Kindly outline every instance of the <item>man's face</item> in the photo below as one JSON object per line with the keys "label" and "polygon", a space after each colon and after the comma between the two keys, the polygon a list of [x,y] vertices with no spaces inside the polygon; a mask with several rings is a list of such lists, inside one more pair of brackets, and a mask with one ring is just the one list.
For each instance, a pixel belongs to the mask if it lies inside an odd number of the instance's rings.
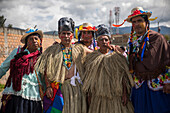
{"label": "man's face", "polygon": [[103,35],[99,37],[98,38],[97,43],[98,45],[101,49],[108,48],[110,44],[110,41],[108,37],[109,36]]}
{"label": "man's face", "polygon": [[65,46],[69,46],[71,44],[71,40],[72,40],[74,35],[73,34],[72,32],[68,31],[63,31],[59,34],[59,38],[60,38],[63,45]]}
{"label": "man's face", "polygon": [[82,36],[81,36],[84,42],[91,42],[92,40],[93,34],[92,36],[92,31],[82,31],[81,34],[82,32]]}
{"label": "man's face", "polygon": [[36,35],[32,35],[28,36],[27,42],[27,46],[29,50],[33,51],[37,50],[40,46],[40,38]]}
{"label": "man's face", "polygon": [[142,16],[138,16],[133,18],[132,19],[132,24],[133,28],[137,35],[137,36],[141,36],[145,34],[144,33],[146,32],[146,23],[144,19],[145,18],[140,17]]}

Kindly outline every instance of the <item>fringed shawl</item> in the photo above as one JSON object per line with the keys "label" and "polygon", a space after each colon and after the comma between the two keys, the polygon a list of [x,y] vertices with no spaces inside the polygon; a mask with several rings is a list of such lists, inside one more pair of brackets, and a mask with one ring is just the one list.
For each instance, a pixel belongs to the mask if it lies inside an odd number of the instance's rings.
{"label": "fringed shawl", "polygon": [[13,88],[15,91],[20,91],[21,89],[22,79],[25,74],[30,75],[28,74],[33,73],[34,69],[34,66],[36,62],[38,57],[41,53],[40,54],[39,50],[35,51],[37,52],[33,52],[29,54],[26,52],[22,52],[16,55],[15,54],[15,58],[11,60],[10,65],[10,74],[8,79],[6,85],[8,88],[11,84],[11,82],[12,80]]}
{"label": "fringed shawl", "polygon": [[129,72],[127,61],[123,55],[119,54],[114,52],[108,55],[105,55],[99,52],[99,50],[87,55],[85,58],[84,67],[85,65],[85,79],[83,85],[83,89],[85,92],[89,92],[89,90],[92,94],[93,95],[111,98],[114,96],[122,96],[123,92],[123,88],[122,81],[124,78],[127,88],[127,93],[130,94],[130,90],[133,85],[133,80]]}
{"label": "fringed shawl", "polygon": [[[61,46],[60,44],[56,44],[47,48],[42,54],[39,58],[35,66],[35,69],[41,73],[43,78],[44,75],[46,70],[46,72],[47,78],[51,81],[61,81],[59,82],[63,83],[65,79],[65,76],[67,73],[68,72],[66,68],[63,64],[63,55],[62,51]],[[71,44],[72,49],[72,53],[73,63],[76,63],[77,66],[76,66],[80,75],[83,73],[80,65],[82,64],[81,61],[83,54],[84,56],[84,51],[83,46],[79,45],[74,46],[72,45]],[[79,61],[79,62],[77,61],[78,59]]]}

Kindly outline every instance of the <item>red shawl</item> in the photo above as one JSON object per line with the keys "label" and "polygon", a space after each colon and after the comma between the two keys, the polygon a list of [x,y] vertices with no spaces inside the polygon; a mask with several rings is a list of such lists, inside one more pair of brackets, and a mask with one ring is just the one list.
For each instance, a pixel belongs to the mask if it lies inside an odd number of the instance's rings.
{"label": "red shawl", "polygon": [[15,91],[19,91],[21,90],[21,86],[22,76],[23,78],[24,74],[27,74],[27,76],[30,72],[33,73],[35,62],[36,64],[37,58],[40,54],[41,53],[37,50],[36,52],[31,53],[27,55],[23,55],[23,56],[17,59],[17,58],[12,59],[10,63],[10,74],[8,79],[6,85],[8,88],[11,84],[11,79],[13,84],[13,88]]}

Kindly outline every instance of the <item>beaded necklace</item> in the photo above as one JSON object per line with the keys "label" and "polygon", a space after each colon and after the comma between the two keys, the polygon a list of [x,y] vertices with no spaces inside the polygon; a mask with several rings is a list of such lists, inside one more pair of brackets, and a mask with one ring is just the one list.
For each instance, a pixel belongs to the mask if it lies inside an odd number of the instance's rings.
{"label": "beaded necklace", "polygon": [[66,49],[62,44],[61,46],[63,54],[63,63],[64,65],[67,69],[68,70],[71,68],[73,63],[72,62],[72,48],[70,47],[67,52]]}

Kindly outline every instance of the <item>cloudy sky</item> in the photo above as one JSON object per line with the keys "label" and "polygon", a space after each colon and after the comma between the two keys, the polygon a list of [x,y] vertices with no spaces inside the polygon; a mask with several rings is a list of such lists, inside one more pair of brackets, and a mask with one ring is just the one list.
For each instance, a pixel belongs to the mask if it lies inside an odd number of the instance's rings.
{"label": "cloudy sky", "polygon": [[[120,18],[119,23],[123,22],[124,19],[129,15],[132,8],[137,7],[139,6],[144,8],[145,10],[152,11],[152,17],[158,17],[158,19],[153,22],[151,22],[151,27],[153,27],[157,26],[157,22],[160,22],[159,25],[164,25],[170,27],[170,0],[0,0],[0,16],[3,15],[7,19],[5,23],[5,25],[12,24],[14,28],[15,27],[19,27],[20,28],[25,29],[29,27],[34,27],[36,24],[39,29],[40,29],[44,31],[48,31],[57,30],[58,23],[56,22],[62,17],[70,17],[74,20],[76,25],[79,25],[83,23],[83,22],[87,22],[91,23],[95,26],[96,26],[103,23],[108,25],[109,17],[109,13],[111,9],[112,11],[112,19],[115,19],[114,10],[115,7],[120,7]],[[123,26],[130,26],[131,24],[126,22]]]}

